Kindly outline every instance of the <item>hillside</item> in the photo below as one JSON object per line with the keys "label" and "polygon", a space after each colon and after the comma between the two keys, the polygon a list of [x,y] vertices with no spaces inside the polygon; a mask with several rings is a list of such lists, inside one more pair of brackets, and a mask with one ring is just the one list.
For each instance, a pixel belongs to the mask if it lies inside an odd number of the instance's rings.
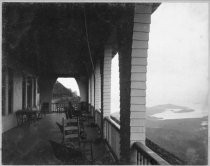
{"label": "hillside", "polygon": [[[205,165],[207,164],[208,130],[208,116],[201,117],[189,118],[174,119],[160,118],[153,116],[158,113],[163,113],[167,109],[177,114],[186,116],[186,113],[190,115],[194,110],[187,107],[178,106],[170,104],[165,105],[160,105],[153,107],[147,108],[146,125],[146,137],[153,142],[158,146],[150,147],[150,148],[160,154],[166,151],[172,154],[183,162],[182,165]],[[171,161],[171,164],[179,164],[177,163],[172,163],[175,161],[173,156],[166,156],[165,160]],[[119,122],[119,118],[120,116],[118,112],[111,115],[115,120]],[[159,146],[161,148],[156,148]]]}
{"label": "hillside", "polygon": [[60,82],[56,81],[55,85],[54,83],[53,92],[53,96],[56,97],[67,96],[72,97],[73,95],[73,94],[71,90],[72,89],[69,89],[63,86]]}
{"label": "hillside", "polygon": [[205,165],[207,162],[207,148],[208,138],[207,123],[203,123],[203,122],[207,122],[207,117],[203,117],[205,118],[184,119],[166,120],[159,120],[155,121],[147,120],[146,123],[147,126],[146,131],[146,137],[161,147],[170,152],[185,162],[184,164],[201,165]]}

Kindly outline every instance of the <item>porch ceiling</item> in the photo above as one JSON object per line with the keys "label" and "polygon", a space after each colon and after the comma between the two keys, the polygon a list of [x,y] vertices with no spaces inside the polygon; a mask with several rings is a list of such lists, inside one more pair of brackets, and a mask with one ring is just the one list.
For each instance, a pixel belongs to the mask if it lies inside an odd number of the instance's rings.
{"label": "porch ceiling", "polygon": [[87,30],[88,32],[90,48],[94,61],[102,55],[103,51],[104,45],[111,36],[117,36],[112,34],[113,30],[120,26],[120,22],[125,16],[127,8],[132,8],[135,4],[89,3],[84,4],[82,3],[3,3],[3,60],[12,61],[17,66],[26,66],[32,68],[38,74],[50,74],[74,76],[86,75],[92,70],[88,51],[86,34],[84,13],[86,13]]}
{"label": "porch ceiling", "polygon": [[62,74],[75,75],[87,74],[87,70],[91,69],[86,36],[84,13],[86,13],[87,27],[91,52],[95,61],[103,50],[103,44],[107,41],[113,27],[115,26],[119,9],[119,5],[99,4],[55,3],[3,3],[3,52],[11,59],[15,59],[25,65],[29,65],[34,68],[35,68],[38,73]]}

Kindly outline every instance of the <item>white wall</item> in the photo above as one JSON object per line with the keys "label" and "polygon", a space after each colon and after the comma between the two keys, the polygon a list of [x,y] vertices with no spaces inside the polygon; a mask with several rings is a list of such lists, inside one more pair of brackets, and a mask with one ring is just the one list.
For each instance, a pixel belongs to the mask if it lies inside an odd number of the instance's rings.
{"label": "white wall", "polygon": [[[9,114],[8,113],[8,85],[6,87],[6,107],[5,116],[2,116],[2,132],[4,132],[8,130],[17,126],[17,121],[16,117],[15,112],[22,109],[22,90],[23,74],[21,72],[13,71],[13,105],[13,112]],[[39,96],[41,96],[37,93],[36,102],[36,105],[39,106]],[[8,81],[6,78],[6,84],[8,84]],[[36,91],[37,92],[37,89]]]}
{"label": "white wall", "polygon": [[13,112],[15,112],[20,109],[22,109],[22,81],[23,79],[21,74],[19,73],[14,73],[14,77],[13,82],[14,83],[13,90]]}
{"label": "white wall", "polygon": [[21,73],[15,72],[13,74],[13,113],[9,114],[8,113],[8,108],[6,111],[6,115],[4,116],[2,116],[2,132],[3,132],[12,128],[16,126],[17,126],[17,122],[16,118],[15,113],[17,110],[22,109],[22,77]]}

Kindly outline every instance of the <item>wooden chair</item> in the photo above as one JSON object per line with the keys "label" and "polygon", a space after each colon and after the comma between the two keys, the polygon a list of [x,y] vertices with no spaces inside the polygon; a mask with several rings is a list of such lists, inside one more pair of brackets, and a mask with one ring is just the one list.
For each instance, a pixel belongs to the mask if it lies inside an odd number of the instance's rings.
{"label": "wooden chair", "polygon": [[[77,147],[78,144],[78,148],[83,149],[84,156],[90,156],[89,159],[85,158],[91,163],[93,162],[93,151],[92,142],[91,140],[87,140],[87,135],[84,130],[84,127],[81,131],[81,124],[79,121],[79,117],[71,117],[73,118],[65,119],[64,118],[62,119],[63,125],[63,142],[68,146],[72,146],[72,143],[74,147]],[[77,145],[75,144],[76,142],[77,144]]]}
{"label": "wooden chair", "polygon": [[[76,148],[83,149],[82,151],[84,154],[85,157],[88,154],[90,157],[89,162],[93,162],[93,154],[92,145],[92,141],[87,140],[85,136],[85,140],[83,135],[83,139],[82,137],[80,127],[79,118],[70,118],[68,119],[62,118],[62,125],[60,125],[57,121],[57,124],[60,130],[63,135],[63,141],[62,141],[65,146],[70,147]],[[88,146],[88,150],[87,148]]]}
{"label": "wooden chair", "polygon": [[56,123],[56,124],[63,135],[63,126],[57,122]]}
{"label": "wooden chair", "polygon": [[[79,111],[75,111],[73,105],[72,107],[71,103],[69,103],[69,109],[68,107],[65,111],[66,119],[71,119],[70,121],[73,123],[77,123],[78,119],[79,120],[80,132],[82,133],[79,133],[84,135],[84,124],[82,120],[81,119],[81,113]],[[78,112],[76,115],[75,112]]]}
{"label": "wooden chair", "polygon": [[56,141],[49,140],[50,143],[52,147],[55,157],[66,164],[78,164],[79,161],[83,161],[84,157],[82,151],[80,149],[76,149],[71,147],[67,147],[66,145],[55,142]]}
{"label": "wooden chair", "polygon": [[76,148],[77,144],[79,148],[80,146],[80,132],[79,119],[77,118],[78,119],[72,118],[66,119],[62,118],[62,124],[63,143],[68,146],[68,144],[74,144]]}
{"label": "wooden chair", "polygon": [[86,119],[89,125],[89,123],[91,118],[92,118],[90,110],[89,112],[88,103],[84,102],[83,102],[80,103],[81,115],[81,119],[82,121],[86,121]]}
{"label": "wooden chair", "polygon": [[17,121],[17,125],[19,126],[24,124],[27,120],[27,117],[24,110],[19,110],[15,112]]}

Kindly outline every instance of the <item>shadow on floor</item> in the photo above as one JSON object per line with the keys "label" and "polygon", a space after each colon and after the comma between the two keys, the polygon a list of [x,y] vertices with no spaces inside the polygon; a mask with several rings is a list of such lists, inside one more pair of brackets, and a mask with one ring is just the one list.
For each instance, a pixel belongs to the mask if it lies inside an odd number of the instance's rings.
{"label": "shadow on floor", "polygon": [[[58,113],[49,114],[42,119],[32,124],[14,128],[2,134],[2,164],[17,165],[63,165],[66,164],[58,160],[55,156],[52,148],[48,140],[52,140],[61,144],[62,136],[56,124],[56,122],[61,123],[64,114]],[[87,139],[93,141],[93,164],[115,164],[115,163],[110,153],[105,146],[104,141],[100,141],[96,128],[90,126],[85,123],[85,130],[87,134]],[[81,161],[81,162],[77,164],[90,164],[85,161]]]}

